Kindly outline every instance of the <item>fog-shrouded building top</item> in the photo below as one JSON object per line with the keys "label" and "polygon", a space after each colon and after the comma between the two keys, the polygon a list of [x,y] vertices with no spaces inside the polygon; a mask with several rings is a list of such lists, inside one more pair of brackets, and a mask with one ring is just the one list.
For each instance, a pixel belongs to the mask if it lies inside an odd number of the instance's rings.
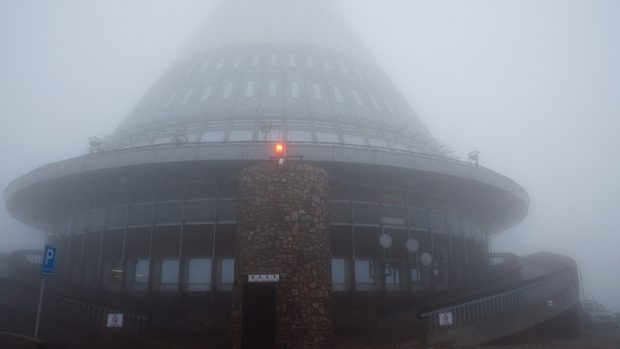
{"label": "fog-shrouded building top", "polygon": [[392,82],[379,67],[350,26],[341,12],[337,0],[223,0],[192,41],[181,53],[176,61],[152,87],[112,135],[105,140],[103,148],[109,150],[170,143],[268,141],[281,140],[304,143],[328,143],[385,148],[446,156],[445,148],[433,138]]}

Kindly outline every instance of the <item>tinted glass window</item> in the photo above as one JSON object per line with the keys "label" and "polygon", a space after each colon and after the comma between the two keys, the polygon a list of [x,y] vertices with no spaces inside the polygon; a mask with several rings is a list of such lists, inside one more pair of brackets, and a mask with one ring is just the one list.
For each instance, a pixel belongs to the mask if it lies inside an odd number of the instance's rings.
{"label": "tinted glass window", "polygon": [[335,259],[332,259],[331,267],[332,277],[332,283],[335,285],[342,285],[346,283],[346,274],[345,259],[337,258],[333,258]]}
{"label": "tinted glass window", "polygon": [[130,225],[138,225],[151,224],[152,218],[152,212],[153,204],[145,204],[143,205],[134,205],[129,208],[129,217],[128,221]]}
{"label": "tinted glass window", "polygon": [[141,259],[143,260],[138,260],[136,263],[134,277],[134,282],[137,283],[148,283],[150,265],[149,267],[149,260],[145,259]]}
{"label": "tinted glass window", "polygon": [[179,277],[179,260],[163,260],[161,268],[161,284],[174,284],[178,283]]}
{"label": "tinted glass window", "polygon": [[185,221],[188,223],[206,222],[210,222],[214,221],[215,215],[215,201],[191,201],[186,203],[185,210]]}
{"label": "tinted glass window", "polygon": [[369,259],[359,259],[355,261],[355,279],[356,283],[375,283],[375,266],[373,260]]}
{"label": "tinted glass window", "polygon": [[209,258],[193,258],[189,260],[188,267],[187,281],[190,290],[208,290],[211,280],[212,260]]}
{"label": "tinted glass window", "polygon": [[233,283],[234,281],[234,270],[235,260],[233,259],[223,259],[221,263],[221,283],[228,284]]}
{"label": "tinted glass window", "polygon": [[168,203],[158,203],[156,207],[155,216],[155,223],[180,223],[182,214],[182,202],[170,202]]}

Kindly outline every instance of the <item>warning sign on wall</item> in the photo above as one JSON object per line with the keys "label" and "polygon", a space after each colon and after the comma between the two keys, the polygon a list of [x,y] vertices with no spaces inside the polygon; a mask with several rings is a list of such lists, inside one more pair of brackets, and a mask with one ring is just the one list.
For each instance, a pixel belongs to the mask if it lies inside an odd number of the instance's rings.
{"label": "warning sign on wall", "polygon": [[439,324],[440,326],[444,326],[453,325],[454,324],[452,312],[442,312],[444,313],[439,313]]}
{"label": "warning sign on wall", "polygon": [[107,315],[107,327],[110,328],[122,328],[123,326],[123,314],[121,313],[111,313]]}

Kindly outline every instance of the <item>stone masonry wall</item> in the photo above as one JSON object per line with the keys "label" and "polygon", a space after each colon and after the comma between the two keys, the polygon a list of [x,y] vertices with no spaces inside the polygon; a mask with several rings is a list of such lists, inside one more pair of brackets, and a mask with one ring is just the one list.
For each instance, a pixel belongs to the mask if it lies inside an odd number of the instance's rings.
{"label": "stone masonry wall", "polygon": [[276,348],[320,348],[320,344],[332,333],[331,258],[328,216],[329,185],[327,173],[318,166],[298,161],[289,161],[282,165],[269,161],[247,168],[240,174],[239,197],[239,226],[236,247],[235,283],[233,291],[232,331],[234,348],[241,348],[243,287],[247,282],[249,274],[280,274],[280,282],[273,285],[276,290]]}

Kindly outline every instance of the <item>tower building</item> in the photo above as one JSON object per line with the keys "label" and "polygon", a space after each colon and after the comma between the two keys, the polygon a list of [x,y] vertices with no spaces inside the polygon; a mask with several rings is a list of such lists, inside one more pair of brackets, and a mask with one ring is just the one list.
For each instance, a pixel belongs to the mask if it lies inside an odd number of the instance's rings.
{"label": "tower building", "polygon": [[339,312],[390,302],[409,301],[474,285],[484,279],[490,268],[488,237],[520,222],[528,211],[529,199],[525,190],[511,179],[489,169],[453,158],[445,146],[435,139],[349,25],[335,0],[225,0],[216,8],[199,32],[111,135],[91,140],[91,154],[44,165],[14,181],[4,192],[8,210],[14,217],[51,235],[59,249],[61,277],[68,282],[129,297],[155,299],[204,299],[205,309],[218,308],[240,349],[244,342],[264,340],[280,348],[316,347],[338,324]]}

